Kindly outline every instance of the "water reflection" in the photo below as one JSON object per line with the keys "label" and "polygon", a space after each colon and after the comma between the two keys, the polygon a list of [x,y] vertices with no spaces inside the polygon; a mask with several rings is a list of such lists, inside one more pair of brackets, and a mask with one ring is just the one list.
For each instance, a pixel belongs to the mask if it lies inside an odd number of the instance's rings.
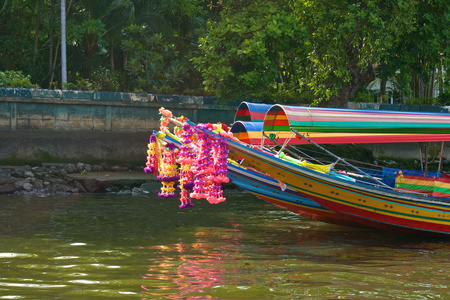
{"label": "water reflection", "polygon": [[209,295],[214,292],[214,287],[220,285],[233,284],[226,279],[237,270],[226,270],[231,260],[235,260],[241,257],[239,250],[242,246],[241,240],[243,235],[238,228],[241,224],[233,223],[234,229],[223,229],[217,228],[199,229],[195,234],[195,242],[189,243],[180,242],[172,245],[158,245],[146,247],[149,251],[151,257],[148,271],[143,278],[149,282],[141,287],[145,290],[145,294],[152,297],[146,299],[154,299],[153,297],[163,295],[167,299],[220,299]]}

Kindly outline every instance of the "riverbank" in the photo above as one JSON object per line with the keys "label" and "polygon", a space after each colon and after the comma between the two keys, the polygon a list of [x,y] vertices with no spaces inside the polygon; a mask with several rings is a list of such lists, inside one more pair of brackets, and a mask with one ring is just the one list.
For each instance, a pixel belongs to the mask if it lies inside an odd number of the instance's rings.
{"label": "riverbank", "polygon": [[[157,196],[161,186],[161,182],[152,174],[148,174],[143,171],[143,166],[123,167],[104,163],[95,165],[80,163],[76,164],[66,163],[43,163],[36,166],[25,165],[23,166],[12,166],[0,165],[0,195],[13,194],[25,195],[30,194],[45,196],[56,194],[93,193],[116,193],[147,194]],[[232,189],[240,189],[232,183],[223,184],[223,188]]]}
{"label": "riverbank", "polygon": [[33,166],[28,165],[22,166],[0,166],[0,194],[36,194],[43,195],[71,193],[91,193],[118,192],[151,193],[159,189],[160,184],[154,175],[143,172],[142,167],[130,167],[112,166],[105,163],[96,165],[85,164],[81,163],[76,164],[52,163],[42,163],[41,165]]}

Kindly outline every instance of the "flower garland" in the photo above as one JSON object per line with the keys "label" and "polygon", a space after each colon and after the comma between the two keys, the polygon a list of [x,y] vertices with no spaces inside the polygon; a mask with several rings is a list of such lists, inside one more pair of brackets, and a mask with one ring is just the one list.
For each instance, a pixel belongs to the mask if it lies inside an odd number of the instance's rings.
{"label": "flower garland", "polygon": [[[204,198],[210,203],[219,203],[225,201],[221,184],[229,181],[227,174],[227,160],[228,152],[225,139],[232,136],[225,124],[198,124],[192,127],[183,116],[176,120],[183,125],[174,128],[175,135],[180,139],[181,145],[179,151],[174,143],[167,143],[164,147],[158,140],[163,139],[171,121],[175,121],[171,112],[160,107],[161,121],[160,132],[150,137],[147,154],[147,162],[144,171],[148,173],[160,172],[157,177],[162,183],[161,191],[158,196],[166,198],[175,197],[175,182],[179,180],[181,208],[186,208],[194,206],[191,198],[198,199]],[[211,132],[220,135],[212,138]],[[177,163],[181,166],[179,174]]]}
{"label": "flower garland", "polygon": [[180,195],[180,199],[181,205],[179,206],[181,209],[186,208],[193,207],[192,200],[190,195],[193,190],[194,186],[194,173],[192,167],[195,160],[195,156],[194,147],[193,143],[195,139],[195,132],[192,127],[188,124],[184,122],[182,128],[176,127],[174,130],[175,134],[181,139],[181,145],[177,161],[180,165],[180,184],[177,186],[181,189]]}
{"label": "flower garland", "polygon": [[212,156],[212,149],[206,130],[208,130],[207,124],[197,124],[198,141],[197,146],[197,156],[193,166],[195,174],[196,179],[194,182],[194,186],[193,191],[190,195],[192,198],[199,199],[205,198],[206,200],[210,195],[210,191],[211,179],[210,175],[214,172],[214,162]]}
{"label": "flower garland", "polygon": [[180,177],[178,175],[178,169],[176,163],[176,157],[178,150],[176,146],[172,143],[168,143],[163,149],[163,157],[159,175],[159,176],[156,178],[162,182],[161,192],[157,194],[159,197],[170,198],[176,197],[174,185],[176,181],[178,181]]}
{"label": "flower garland", "polygon": [[152,173],[156,175],[158,173],[158,169],[157,146],[157,142],[156,135],[152,134],[149,139],[148,149],[147,154],[148,154],[147,159],[146,166],[144,169],[145,173]]}
{"label": "flower garland", "polygon": [[214,203],[214,204],[222,202],[226,200],[223,196],[223,192],[222,188],[221,183],[225,183],[229,182],[229,178],[226,176],[228,171],[227,168],[227,162],[228,150],[226,147],[225,141],[222,139],[218,140],[214,140],[213,148],[214,158],[214,172],[210,176],[211,180],[211,184],[209,193],[209,197],[207,199],[210,203]]}

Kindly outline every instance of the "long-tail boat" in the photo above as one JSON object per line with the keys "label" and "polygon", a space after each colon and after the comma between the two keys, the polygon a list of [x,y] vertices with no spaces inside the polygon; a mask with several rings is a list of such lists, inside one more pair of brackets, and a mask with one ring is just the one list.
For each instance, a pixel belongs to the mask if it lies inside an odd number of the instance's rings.
{"label": "long-tail boat", "polygon": [[[328,171],[318,171],[311,168],[301,160],[280,158],[281,150],[274,154],[230,138],[227,142],[230,152],[244,159],[244,164],[267,173],[314,201],[335,212],[342,217],[376,228],[408,233],[450,234],[450,180],[444,177],[430,179],[424,179],[422,185],[432,190],[405,187],[404,181],[415,179],[397,173],[396,184],[392,186],[356,167],[314,142],[313,133],[339,133],[356,141],[384,143],[401,142],[444,141],[450,140],[450,115],[443,113],[421,113],[353,110],[301,107],[274,105],[266,113],[263,124],[263,136],[271,132],[290,132],[297,138],[315,145],[336,160],[329,165]],[[335,176],[336,173],[344,175],[341,177]],[[360,135],[357,139],[353,134]]]}

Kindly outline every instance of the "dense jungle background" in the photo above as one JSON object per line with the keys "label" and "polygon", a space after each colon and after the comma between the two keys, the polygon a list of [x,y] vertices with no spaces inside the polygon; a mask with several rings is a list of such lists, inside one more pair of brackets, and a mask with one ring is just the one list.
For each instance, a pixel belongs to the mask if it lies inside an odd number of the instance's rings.
{"label": "dense jungle background", "polygon": [[345,0],[339,1],[317,0],[124,0],[105,1],[85,0],[65,0],[68,84],[61,86],[61,2],[57,0],[1,0],[0,5],[0,86],[54,88],[163,94],[208,95],[229,99],[238,98],[245,99],[254,98],[269,102],[290,102],[343,108],[348,101],[405,103],[410,104],[449,104],[450,100],[446,75],[449,67],[450,33],[450,2],[446,0]]}

